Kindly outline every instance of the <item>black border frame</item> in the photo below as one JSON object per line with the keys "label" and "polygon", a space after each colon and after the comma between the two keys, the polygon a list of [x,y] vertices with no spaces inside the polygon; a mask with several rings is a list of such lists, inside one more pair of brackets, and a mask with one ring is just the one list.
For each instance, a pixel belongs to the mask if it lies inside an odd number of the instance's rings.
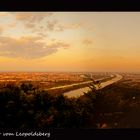
{"label": "black border frame", "polygon": [[[72,12],[123,12],[140,12],[140,5],[138,1],[138,0],[133,1],[115,0],[106,1],[104,0],[103,1],[99,0],[55,0],[57,1],[51,0],[22,0],[24,1],[18,0],[1,0],[0,3],[0,10],[3,11],[18,11],[16,12],[23,11],[42,11],[65,12],[63,11]],[[120,139],[128,139],[126,138],[136,139],[140,137],[140,129],[52,129],[50,130],[51,134],[51,137],[47,139],[66,139],[70,138],[71,140],[76,139],[83,139],[87,140],[92,139],[105,139],[109,140]],[[0,130],[0,133],[7,131],[7,132],[16,131],[21,131],[19,130]],[[44,138],[45,137],[28,137],[32,139]],[[0,139],[6,138],[10,138],[11,139],[13,137],[4,137],[0,136]],[[28,132],[31,130],[26,130],[24,131]],[[41,130],[44,131],[46,130]]]}
{"label": "black border frame", "polygon": [[132,1],[126,0],[1,0],[0,3],[0,10],[3,11],[99,11],[97,12],[104,11],[140,11],[140,2],[137,0],[130,0]]}

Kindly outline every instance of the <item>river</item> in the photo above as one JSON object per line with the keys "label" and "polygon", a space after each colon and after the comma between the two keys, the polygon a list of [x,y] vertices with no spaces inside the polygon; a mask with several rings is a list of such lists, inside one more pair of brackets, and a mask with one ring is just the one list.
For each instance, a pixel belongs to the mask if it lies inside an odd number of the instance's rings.
{"label": "river", "polygon": [[[89,87],[86,87],[82,88],[74,90],[64,93],[64,97],[65,96],[69,98],[77,98],[83,95],[85,95],[83,94],[87,92],[91,89]],[[118,74],[115,74],[116,76],[110,80],[109,80],[105,82],[100,83],[100,87],[101,89],[116,82],[122,79],[123,78],[122,75]],[[96,85],[97,89],[98,89],[98,88]]]}

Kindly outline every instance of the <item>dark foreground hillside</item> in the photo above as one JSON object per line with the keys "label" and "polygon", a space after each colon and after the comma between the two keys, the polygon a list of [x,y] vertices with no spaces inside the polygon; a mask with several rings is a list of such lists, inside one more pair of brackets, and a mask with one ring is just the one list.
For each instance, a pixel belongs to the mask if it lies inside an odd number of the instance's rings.
{"label": "dark foreground hillside", "polygon": [[0,88],[0,128],[43,128],[41,129],[48,128],[140,128],[140,90],[138,86],[131,87],[124,83],[120,82],[109,86],[101,90],[96,91],[92,85],[92,91],[77,99],[69,99],[61,95],[56,96],[49,94],[45,91],[38,89],[34,88],[31,84],[27,83],[17,86],[12,84],[8,84]]}
{"label": "dark foreground hillside", "polygon": [[[12,84],[8,84],[0,89],[0,128],[82,128],[86,127],[90,124],[89,119],[91,116],[91,112],[94,112],[95,102],[95,97],[92,93],[92,96],[84,99],[68,99],[66,98],[62,95],[56,96],[48,94],[46,91],[41,91],[43,90],[35,89],[31,84],[25,83],[27,84],[23,84],[20,86],[16,86]],[[97,126],[92,126],[95,127]]]}
{"label": "dark foreground hillside", "polygon": [[106,128],[140,128],[140,89],[139,85],[133,86],[131,86],[129,82],[128,84],[121,82],[119,82],[103,89],[101,94],[99,95],[98,100],[96,105],[96,109],[98,110],[96,113],[96,118],[95,118],[98,124],[100,124],[99,127]]}

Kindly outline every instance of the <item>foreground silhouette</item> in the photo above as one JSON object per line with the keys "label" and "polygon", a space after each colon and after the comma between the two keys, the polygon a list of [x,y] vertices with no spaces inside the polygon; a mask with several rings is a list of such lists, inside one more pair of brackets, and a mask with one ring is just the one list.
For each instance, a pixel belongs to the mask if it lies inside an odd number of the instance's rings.
{"label": "foreground silhouette", "polygon": [[92,117],[90,112],[94,112],[94,106],[96,98],[96,95],[90,93],[83,97],[78,99],[69,99],[63,96],[64,95],[53,96],[49,94],[45,91],[39,89],[35,89],[31,84],[27,83],[23,83],[23,84],[19,86],[15,86],[15,85],[11,83],[6,85],[0,89],[0,127],[3,128],[80,128],[87,127],[90,123],[90,118]]}

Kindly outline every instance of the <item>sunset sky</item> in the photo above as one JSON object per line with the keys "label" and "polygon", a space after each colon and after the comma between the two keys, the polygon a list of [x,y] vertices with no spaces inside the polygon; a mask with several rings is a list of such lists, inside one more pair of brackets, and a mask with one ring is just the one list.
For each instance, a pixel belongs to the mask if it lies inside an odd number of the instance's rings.
{"label": "sunset sky", "polygon": [[140,72],[140,12],[10,12],[0,12],[0,71],[92,71],[117,71]]}

